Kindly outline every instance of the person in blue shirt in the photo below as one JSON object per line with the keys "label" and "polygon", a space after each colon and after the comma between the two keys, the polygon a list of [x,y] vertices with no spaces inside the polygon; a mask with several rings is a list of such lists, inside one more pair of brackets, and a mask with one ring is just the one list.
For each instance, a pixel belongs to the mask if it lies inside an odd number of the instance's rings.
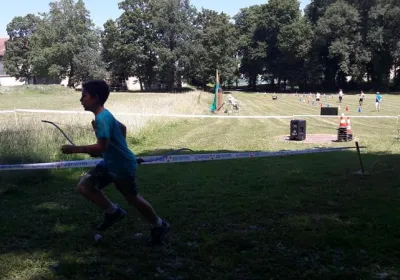
{"label": "person in blue shirt", "polygon": [[382,99],[382,97],[380,93],[378,91],[376,94],[376,100],[375,104],[377,112],[378,111],[380,111],[380,107]]}
{"label": "person in blue shirt", "polygon": [[64,154],[85,153],[94,156],[102,155],[102,159],[99,164],[82,177],[77,187],[80,194],[90,201],[104,210],[104,219],[97,227],[97,231],[103,231],[122,219],[126,216],[126,212],[121,208],[113,203],[102,191],[109,184],[113,183],[131,205],[135,206],[138,211],[148,220],[151,225],[151,230],[150,243],[153,245],[161,244],[163,239],[170,229],[170,225],[158,216],[149,202],[139,195],[137,191],[136,178],[137,161],[135,155],[129,148],[127,144],[126,137],[127,128],[115,118],[109,110],[104,107],[110,93],[109,87],[105,81],[99,80],[94,80],[84,84],[80,101],[85,111],[91,111],[95,116],[95,120],[91,122],[95,130],[95,134],[97,139],[97,143],[90,145],[79,146],[69,145],[62,145],[61,150]]}

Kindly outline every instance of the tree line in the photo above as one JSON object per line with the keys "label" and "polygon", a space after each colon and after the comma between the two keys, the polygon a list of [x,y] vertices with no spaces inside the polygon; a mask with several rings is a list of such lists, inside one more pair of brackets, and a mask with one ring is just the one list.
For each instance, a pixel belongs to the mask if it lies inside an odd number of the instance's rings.
{"label": "tree line", "polygon": [[243,79],[247,82],[249,89],[258,90],[260,79],[272,90],[287,88],[302,90],[336,91],[340,88],[347,90],[395,90],[400,88],[399,58],[400,54],[400,7],[395,0],[313,0],[302,13],[299,0],[269,0],[266,4],[256,5],[241,9],[234,17],[208,9],[197,10],[188,0],[123,0],[118,5],[122,15],[116,19],[107,21],[102,29],[96,28],[82,0],[61,0],[49,3],[49,12],[14,18],[7,26],[8,38],[4,60],[4,66],[7,73],[18,78],[36,80],[40,78],[62,79],[68,77],[68,86],[90,79],[102,79],[106,77],[118,81],[133,76],[138,77],[142,91],[153,88],[169,90],[182,86],[183,81],[195,86],[203,87],[214,82],[216,69],[220,69],[222,85],[234,86]]}

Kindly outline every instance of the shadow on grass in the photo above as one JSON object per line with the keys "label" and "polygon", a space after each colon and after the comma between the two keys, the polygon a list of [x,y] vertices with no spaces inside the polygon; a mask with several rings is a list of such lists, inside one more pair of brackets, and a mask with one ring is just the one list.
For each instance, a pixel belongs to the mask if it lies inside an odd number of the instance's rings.
{"label": "shadow on grass", "polygon": [[[9,279],[16,275],[22,275],[21,279],[53,279],[53,272],[47,269],[50,264],[60,263],[56,275],[62,279],[260,279],[272,277],[280,279],[370,279],[380,274],[395,278],[399,256],[395,248],[400,245],[399,237],[400,203],[397,176],[400,164],[398,155],[372,154],[363,155],[365,166],[370,175],[363,177],[352,174],[360,168],[355,152],[348,151],[321,154],[249,159],[243,159],[188,163],[141,165],[137,172],[139,192],[152,203],[159,215],[172,223],[173,233],[168,245],[162,248],[147,248],[144,239],[148,234],[148,226],[112,187],[105,191],[128,212],[128,217],[105,234],[103,243],[93,247],[91,227],[100,219],[100,211],[77,194],[75,186],[83,170],[53,170],[49,179],[18,186],[14,192],[1,195],[0,214],[1,243],[0,278]],[[162,154],[169,151],[147,151],[143,154]],[[227,151],[200,151],[205,154]],[[20,171],[19,176],[24,177],[25,173]],[[11,183],[15,179],[5,179]]]}

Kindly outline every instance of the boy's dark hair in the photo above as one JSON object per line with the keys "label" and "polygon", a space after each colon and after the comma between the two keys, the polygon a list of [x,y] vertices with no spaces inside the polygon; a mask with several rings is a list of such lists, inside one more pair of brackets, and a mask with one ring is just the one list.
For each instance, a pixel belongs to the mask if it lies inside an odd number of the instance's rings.
{"label": "boy's dark hair", "polygon": [[85,83],[84,83],[82,87],[83,91],[87,92],[90,96],[94,97],[97,96],[101,105],[104,105],[108,98],[110,93],[110,90],[108,84],[103,80],[93,80]]}

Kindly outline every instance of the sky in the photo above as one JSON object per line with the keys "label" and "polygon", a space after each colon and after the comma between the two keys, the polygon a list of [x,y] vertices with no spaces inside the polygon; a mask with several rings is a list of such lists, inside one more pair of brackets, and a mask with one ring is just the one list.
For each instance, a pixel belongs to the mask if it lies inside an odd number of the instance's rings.
{"label": "sky", "polygon": [[[12,1],[0,0],[1,4],[0,15],[0,37],[7,37],[6,26],[16,16],[24,16],[29,13],[37,14],[39,12],[48,12],[50,0],[14,0]],[[121,13],[118,8],[118,4],[122,0],[84,0],[87,9],[90,11],[92,19],[97,26],[102,27],[105,22],[109,19],[117,19]],[[226,13],[233,16],[242,8],[247,7],[252,5],[263,4],[267,2],[267,0],[245,0],[247,1],[239,0],[190,0],[191,4],[195,6],[198,10],[204,8]],[[301,8],[303,9],[311,0],[301,0]]]}

